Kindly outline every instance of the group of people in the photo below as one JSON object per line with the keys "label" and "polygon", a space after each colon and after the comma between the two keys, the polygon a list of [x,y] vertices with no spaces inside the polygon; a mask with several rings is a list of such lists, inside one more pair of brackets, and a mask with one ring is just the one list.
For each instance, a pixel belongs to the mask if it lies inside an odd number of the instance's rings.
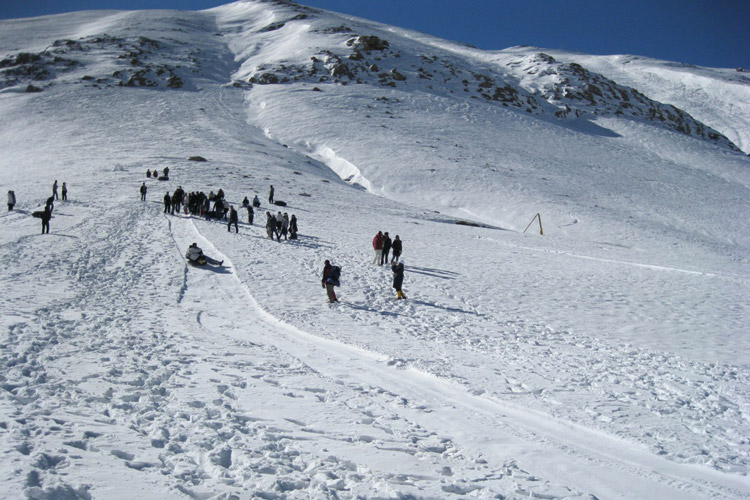
{"label": "group of people", "polygon": [[159,177],[157,170],[153,170],[153,175],[150,169],[147,169],[146,174],[147,178],[151,178],[152,177],[159,180],[168,180],[169,178],[168,176],[169,170],[168,166],[163,169],[163,175]]}
{"label": "group of people", "polygon": [[[51,218],[55,200],[67,201],[68,188],[65,182],[62,183],[61,191],[62,199],[58,193],[58,181],[55,180],[52,187],[52,195],[46,199],[44,210],[32,212],[33,216],[41,219],[42,223],[42,234],[49,234],[49,222]],[[14,190],[9,190],[7,193],[7,201],[8,211],[12,211],[17,203],[17,199]]]}
{"label": "group of people", "polygon": [[[164,213],[174,214],[184,207],[184,212],[203,217],[228,218],[227,230],[231,232],[232,224],[238,234],[239,215],[235,207],[227,202],[221,188],[215,195],[212,191],[208,196],[202,192],[186,193],[180,185],[171,196],[168,191],[164,197]],[[404,277],[404,262],[400,260],[403,248],[402,241],[397,234],[392,241],[388,232],[378,231],[372,242],[375,253],[373,264],[383,265],[388,263],[390,259],[393,282],[392,286],[396,290],[398,299],[407,299],[402,289]],[[279,212],[275,215],[266,211],[266,230],[268,239],[280,241],[282,236],[286,239],[297,239],[298,226],[296,215]],[[341,268],[332,264],[326,259],[321,282],[326,291],[330,303],[338,302],[334,288],[340,285]],[[186,258],[191,262],[199,264],[209,263],[220,266],[224,261],[217,261],[206,256],[194,242],[186,251]],[[241,203],[248,213],[248,223],[253,226],[255,211],[261,204],[256,194],[251,202],[246,196]],[[271,184],[269,194],[269,203],[274,204],[274,188]],[[144,181],[141,187],[141,199],[145,200],[147,189]],[[213,210],[210,209],[213,201]]]}
{"label": "group of people", "polygon": [[402,241],[397,234],[392,241],[388,232],[378,231],[374,238],[372,243],[375,254],[373,260],[373,264],[383,265],[384,263],[388,263],[389,253],[393,251],[391,262],[398,262],[402,252]]}
{"label": "group of people", "polygon": [[296,240],[298,231],[297,219],[295,215],[289,216],[285,211],[283,214],[279,211],[275,216],[268,210],[266,213],[266,229],[267,235],[272,241],[275,234],[277,241],[280,241],[282,235],[286,241],[288,234],[288,239]]}
{"label": "group of people", "polygon": [[[402,289],[404,277],[404,262],[400,259],[403,247],[399,235],[396,235],[392,241],[388,232],[378,231],[372,242],[375,253],[373,264],[383,265],[388,262],[390,252],[393,252],[391,260],[391,269],[393,276],[392,287],[396,290],[398,299],[405,299],[407,298]],[[334,266],[326,259],[324,266],[321,283],[324,288],[326,288],[328,299],[330,303],[338,302],[334,288],[340,285],[340,276],[341,268],[338,266]]]}
{"label": "group of people", "polygon": [[[63,182],[61,188],[62,200],[65,201],[67,200],[67,191],[68,193],[66,182]],[[56,179],[53,184],[53,196],[55,200],[56,200],[60,199],[58,195],[58,182]]]}
{"label": "group of people", "polygon": [[[46,199],[44,210],[33,212],[32,215],[41,219],[42,225],[42,234],[49,234],[50,227],[49,223],[51,218],[54,207],[54,201],[60,199],[60,195],[58,193],[58,181],[55,180],[52,187],[52,195]],[[8,193],[8,208],[10,212],[16,203],[16,197],[14,191],[10,190]],[[67,201],[68,188],[65,182],[63,182],[61,187],[62,201]]]}
{"label": "group of people", "polygon": [[[231,207],[229,203],[225,199],[223,190],[220,188],[216,194],[211,191],[207,196],[203,191],[187,193],[180,185],[171,196],[167,190],[164,196],[164,212],[173,215],[182,211],[186,214],[209,218],[225,219]],[[213,209],[210,207],[213,202]]]}
{"label": "group of people", "polygon": [[242,205],[248,212],[248,223],[253,226],[254,218],[254,209],[260,207],[260,201],[257,195],[255,195],[251,205],[251,203],[246,196],[243,200]]}

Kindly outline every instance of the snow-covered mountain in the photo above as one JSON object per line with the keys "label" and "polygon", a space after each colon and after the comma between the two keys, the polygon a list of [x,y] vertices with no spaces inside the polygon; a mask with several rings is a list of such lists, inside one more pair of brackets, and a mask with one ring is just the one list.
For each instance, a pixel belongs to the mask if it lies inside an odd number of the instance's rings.
{"label": "snow-covered mountain", "polygon": [[[5,497],[50,498],[674,498],[750,498],[750,423],[748,315],[750,240],[745,229],[750,213],[750,85],[744,73],[624,56],[604,57],[525,47],[489,52],[430,36],[280,0],[247,0],[200,12],[156,11],[94,11],[0,22],[0,189],[15,191],[18,203],[0,216],[4,300],[0,309],[0,429]],[[239,233],[197,215],[163,213],[161,197],[180,186],[189,192],[224,190],[233,206],[257,193],[263,201],[252,226],[241,209]],[[372,265],[371,240],[380,229],[404,239],[407,301],[395,301],[388,266]],[[276,242],[266,238],[264,212],[280,210],[299,217],[300,240]],[[50,235],[41,235],[32,212],[42,207],[55,179],[69,187],[69,201],[55,201]],[[319,276],[325,258],[343,267],[339,304],[327,305]],[[224,265],[198,268],[186,265],[182,254],[193,241]],[[287,206],[269,205],[265,197],[271,184]],[[144,174],[167,167],[171,173],[165,182]],[[142,184],[148,188],[146,203],[137,194]]]}

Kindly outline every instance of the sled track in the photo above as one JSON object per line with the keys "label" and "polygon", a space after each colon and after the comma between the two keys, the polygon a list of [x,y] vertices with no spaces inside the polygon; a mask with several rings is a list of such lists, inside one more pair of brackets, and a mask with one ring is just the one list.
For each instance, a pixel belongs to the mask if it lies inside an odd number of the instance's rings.
{"label": "sled track", "polygon": [[[230,302],[229,310],[242,312],[246,321],[254,318],[266,324],[262,338],[253,339],[290,355],[315,371],[332,380],[346,380],[347,385],[362,386],[401,398],[404,403],[399,412],[403,418],[429,429],[439,429],[440,434],[451,435],[453,428],[475,428],[476,436],[458,436],[456,446],[467,447],[478,456],[491,457],[503,464],[514,463],[514,451],[526,449],[524,460],[529,463],[518,463],[521,468],[533,468],[534,464],[544,463],[543,470],[559,470],[557,477],[544,478],[558,484],[566,484],[572,477],[576,484],[584,484],[607,499],[637,496],[657,496],[661,488],[666,492],[676,489],[685,492],[686,498],[733,497],[750,486],[744,478],[734,479],[720,473],[667,461],[604,433],[561,421],[480,395],[470,394],[463,388],[410,367],[394,366],[386,356],[308,333],[277,317],[261,307],[247,286],[235,272],[230,276],[217,276],[217,282]],[[590,468],[582,467],[580,472],[576,472],[575,462],[597,464],[616,473],[604,475],[605,481],[585,476]],[[201,235],[191,220],[190,229],[220,258],[232,263]],[[244,333],[231,328],[229,335],[236,340],[243,339]],[[533,452],[528,452],[529,443],[535,443]],[[464,422],[454,427],[450,423],[459,421]]]}

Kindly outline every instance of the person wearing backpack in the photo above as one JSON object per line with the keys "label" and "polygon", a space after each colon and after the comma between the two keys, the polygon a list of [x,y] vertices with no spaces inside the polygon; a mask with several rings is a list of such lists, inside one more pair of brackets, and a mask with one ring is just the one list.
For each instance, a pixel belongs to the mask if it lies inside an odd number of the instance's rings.
{"label": "person wearing backpack", "polygon": [[329,260],[326,260],[324,266],[322,281],[322,285],[326,290],[329,302],[330,303],[338,302],[335,292],[334,287],[340,285],[339,279],[341,270],[339,266],[332,266]]}
{"label": "person wearing backpack", "polygon": [[404,277],[404,262],[403,261],[399,262],[392,262],[391,267],[393,274],[393,287],[397,292],[397,299],[406,299],[406,297],[402,290],[403,281]]}

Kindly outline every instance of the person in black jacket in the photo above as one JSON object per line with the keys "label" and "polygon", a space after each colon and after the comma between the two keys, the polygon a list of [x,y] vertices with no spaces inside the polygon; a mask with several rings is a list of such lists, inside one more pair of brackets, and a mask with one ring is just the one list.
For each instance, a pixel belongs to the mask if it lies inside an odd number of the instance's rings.
{"label": "person in black jacket", "polygon": [[235,206],[230,206],[229,220],[228,225],[228,231],[231,231],[231,227],[233,223],[234,224],[236,233],[238,233],[238,214],[234,207]]}
{"label": "person in black jacket", "polygon": [[49,234],[49,222],[51,218],[51,213],[52,213],[48,205],[44,210],[41,215],[42,225],[42,234],[46,234],[45,233]]}
{"label": "person in black jacket", "polygon": [[164,198],[164,213],[170,213],[171,209],[171,198],[168,191],[165,195]]}
{"label": "person in black jacket", "polygon": [[392,243],[391,247],[393,254],[391,262],[398,262],[402,252],[402,240],[400,240],[399,235],[396,235]]}
{"label": "person in black jacket", "polygon": [[289,227],[290,236],[289,237],[290,239],[295,240],[297,239],[297,235],[298,229],[296,216],[292,215],[290,220]]}
{"label": "person in black jacket", "polygon": [[385,232],[383,239],[383,247],[382,251],[380,264],[388,263],[388,257],[391,247],[392,243],[388,232]]}
{"label": "person in black jacket", "polygon": [[334,267],[337,266],[332,266],[329,260],[325,260],[322,278],[322,285],[326,290],[328,299],[330,303],[338,302],[335,292],[334,287],[339,285],[339,282],[337,278],[334,274]]}
{"label": "person in black jacket", "polygon": [[402,290],[403,281],[404,277],[404,262],[392,262],[391,267],[393,274],[393,288],[397,291],[397,295],[398,299],[406,299],[406,297]]}

